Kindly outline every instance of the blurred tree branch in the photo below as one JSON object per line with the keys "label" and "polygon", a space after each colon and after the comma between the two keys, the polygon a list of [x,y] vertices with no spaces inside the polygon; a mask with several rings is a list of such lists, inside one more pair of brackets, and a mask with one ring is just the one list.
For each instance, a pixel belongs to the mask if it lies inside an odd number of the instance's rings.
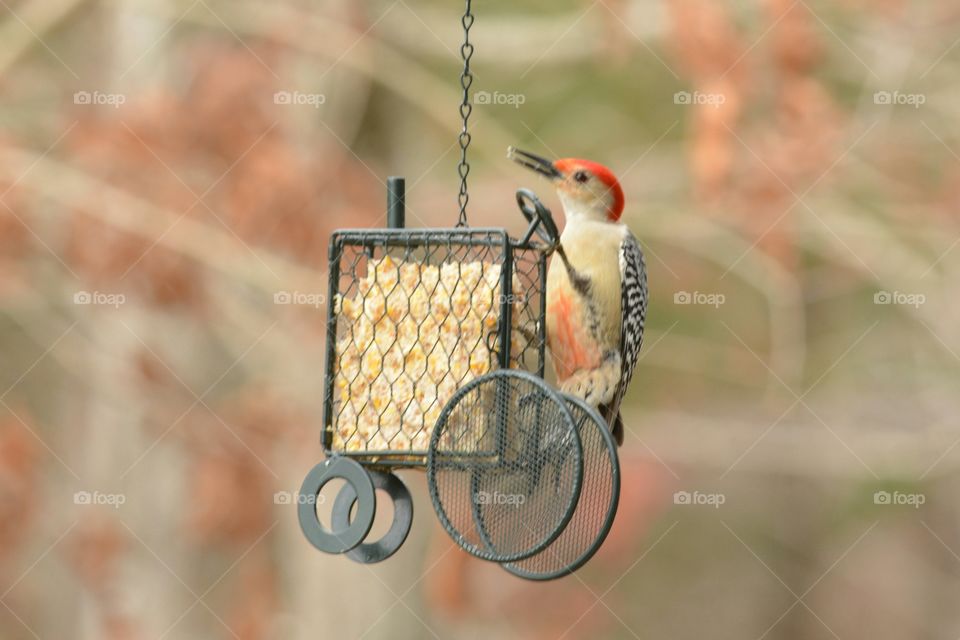
{"label": "blurred tree branch", "polygon": [[[461,100],[452,66],[450,78],[439,78],[400,50],[387,44],[372,31],[367,33],[318,13],[296,9],[286,5],[247,0],[229,2],[229,11],[217,12],[190,11],[184,16],[183,21],[218,29],[226,24],[238,33],[281,44],[306,53],[322,57],[366,75],[419,109],[453,138],[461,131],[454,106]],[[502,151],[514,142],[515,136],[494,118],[488,116],[483,123],[484,146],[477,146],[478,153],[487,153],[490,159],[500,159]],[[189,7],[188,3],[152,4],[144,8],[173,22]]]}
{"label": "blurred tree branch", "polygon": [[11,15],[0,27],[0,41],[3,45],[0,49],[0,75],[4,74],[23,55],[36,45],[42,45],[42,36],[58,25],[82,5],[85,0],[44,0],[43,2],[35,1],[25,3],[19,7],[16,15],[11,11]]}
{"label": "blurred tree branch", "polygon": [[265,271],[258,261],[249,261],[249,247],[234,236],[209,224],[164,208],[67,164],[33,152],[9,146],[0,149],[0,172],[15,180],[21,175],[20,185],[31,189],[40,196],[57,202],[65,213],[75,208],[123,230],[151,241],[156,241],[220,272],[273,293],[280,287],[302,287],[308,291],[324,278],[320,272],[298,265],[263,248],[256,248],[256,254],[269,269]]}

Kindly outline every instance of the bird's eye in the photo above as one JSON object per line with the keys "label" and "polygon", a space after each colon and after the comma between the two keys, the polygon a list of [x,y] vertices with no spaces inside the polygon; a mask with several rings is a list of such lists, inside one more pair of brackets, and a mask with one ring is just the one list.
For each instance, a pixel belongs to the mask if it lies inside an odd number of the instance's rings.
{"label": "bird's eye", "polygon": [[589,176],[586,172],[581,170],[574,173],[574,180],[579,183],[584,183],[589,180]]}

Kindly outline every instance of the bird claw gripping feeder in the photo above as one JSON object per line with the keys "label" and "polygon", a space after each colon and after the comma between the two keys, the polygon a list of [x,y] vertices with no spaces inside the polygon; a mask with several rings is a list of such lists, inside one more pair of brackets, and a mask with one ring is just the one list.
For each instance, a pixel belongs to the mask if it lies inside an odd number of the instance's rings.
{"label": "bird claw gripping feeder", "polygon": [[[602,417],[582,401],[557,391],[543,380],[546,344],[546,260],[559,244],[559,234],[550,212],[529,189],[517,190],[517,202],[529,226],[519,239],[502,228],[468,228],[466,219],[471,71],[469,29],[474,19],[466,0],[464,58],[460,176],[460,218],[457,227],[442,229],[406,229],[404,223],[404,184],[401,178],[388,179],[388,229],[334,231],[329,248],[329,286],[322,446],[327,458],[306,475],[298,502],[298,518],[305,536],[317,549],[364,563],[380,562],[399,550],[412,524],[413,506],[409,490],[392,471],[402,468],[424,468],[432,504],[443,527],[460,547],[476,557],[497,562],[514,575],[538,581],[574,572],[596,552],[611,527],[619,497],[619,466],[614,441]],[[367,541],[378,505],[377,489],[393,502],[394,521],[381,540]],[[318,520],[315,497],[333,479],[345,481],[333,503],[330,530]]]}

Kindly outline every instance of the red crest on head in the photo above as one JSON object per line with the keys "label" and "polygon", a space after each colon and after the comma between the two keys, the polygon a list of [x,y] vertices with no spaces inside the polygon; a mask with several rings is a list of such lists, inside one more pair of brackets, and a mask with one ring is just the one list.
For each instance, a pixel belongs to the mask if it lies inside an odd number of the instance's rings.
{"label": "red crest on head", "polygon": [[558,170],[567,175],[578,170],[584,170],[595,176],[600,182],[604,184],[613,196],[613,201],[607,217],[614,222],[619,221],[623,211],[625,202],[624,194],[621,185],[612,171],[603,165],[592,161],[575,158],[568,158],[555,161],[554,165]]}

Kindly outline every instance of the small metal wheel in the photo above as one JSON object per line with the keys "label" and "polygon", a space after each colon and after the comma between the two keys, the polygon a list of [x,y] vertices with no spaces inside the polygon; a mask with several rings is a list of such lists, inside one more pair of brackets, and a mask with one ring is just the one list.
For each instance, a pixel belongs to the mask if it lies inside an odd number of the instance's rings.
{"label": "small metal wheel", "polygon": [[477,378],[459,389],[440,414],[429,444],[427,460],[427,484],[438,519],[456,543],[473,556],[497,562],[511,562],[536,554],[559,536],[572,516],[580,494],[584,465],[582,449],[573,416],[561,396],[538,377],[523,371],[502,369]]}
{"label": "small metal wheel", "polygon": [[620,490],[620,472],[616,446],[607,424],[594,409],[578,398],[563,394],[574,416],[582,444],[584,459],[584,475],[583,486],[574,515],[558,538],[537,554],[522,560],[501,565],[510,573],[530,580],[549,580],[569,575],[588,561],[602,545],[612,525],[618,506]]}
{"label": "small metal wheel", "polygon": [[[359,545],[369,532],[373,524],[376,502],[373,482],[367,472],[357,462],[345,457],[332,457],[318,464],[307,474],[302,485],[298,502],[298,517],[301,528],[308,541],[318,549],[327,553],[336,554],[344,553]],[[341,529],[334,523],[335,531],[329,531],[319,522],[316,511],[316,500],[325,484],[336,478],[343,478],[353,490],[358,502],[358,507],[353,521]]]}
{"label": "small metal wheel", "polygon": [[[368,564],[380,562],[394,554],[402,545],[406,539],[411,527],[413,516],[413,503],[409,492],[404,483],[393,473],[368,470],[375,489],[385,491],[393,503],[394,515],[391,527],[379,541],[362,543],[346,553],[347,557],[359,563]],[[345,484],[337,495],[333,508],[331,518],[332,526],[337,529],[344,529],[350,525],[350,512],[357,499],[357,493],[350,484]]]}

